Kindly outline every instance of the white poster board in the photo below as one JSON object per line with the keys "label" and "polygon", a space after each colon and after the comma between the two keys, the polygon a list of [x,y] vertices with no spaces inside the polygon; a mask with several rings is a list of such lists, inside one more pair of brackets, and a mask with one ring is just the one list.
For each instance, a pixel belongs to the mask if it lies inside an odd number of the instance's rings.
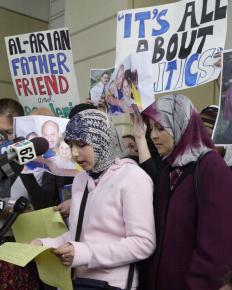
{"label": "white poster board", "polygon": [[73,63],[72,53],[68,29],[66,28],[36,32],[14,36],[5,37],[5,41],[12,79],[16,94],[25,111],[26,116],[34,109],[41,107],[46,107],[53,111],[56,116],[61,117],[68,117],[71,108],[79,102],[79,97],[77,83]]}
{"label": "white poster board", "polygon": [[207,1],[191,0],[183,0],[175,3],[151,7],[120,11],[117,16],[116,66],[129,55],[135,53],[139,54],[145,51],[149,51],[152,53],[150,61],[153,67],[154,85],[154,93],[173,91],[190,88],[212,81],[218,77],[220,69],[214,65],[215,61],[215,54],[224,48],[227,28],[227,12],[228,0],[213,0]]}

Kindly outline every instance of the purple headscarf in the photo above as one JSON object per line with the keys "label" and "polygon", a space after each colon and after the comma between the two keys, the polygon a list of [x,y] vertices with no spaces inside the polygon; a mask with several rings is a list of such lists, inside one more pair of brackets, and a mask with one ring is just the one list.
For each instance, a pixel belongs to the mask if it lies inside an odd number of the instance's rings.
{"label": "purple headscarf", "polygon": [[143,114],[152,120],[160,124],[174,139],[174,147],[172,151],[169,155],[164,157],[171,166],[183,166],[193,161],[196,161],[200,155],[214,149],[214,146],[198,114],[191,101],[185,96],[178,94],[174,94],[162,97],[161,97],[145,110]]}

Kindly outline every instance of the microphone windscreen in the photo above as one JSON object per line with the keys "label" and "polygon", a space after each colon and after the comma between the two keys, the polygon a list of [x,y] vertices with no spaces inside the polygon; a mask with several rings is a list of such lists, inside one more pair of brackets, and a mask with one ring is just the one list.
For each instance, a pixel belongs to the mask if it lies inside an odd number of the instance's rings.
{"label": "microphone windscreen", "polygon": [[33,143],[35,151],[37,156],[43,155],[47,150],[48,152],[49,147],[49,143],[48,142],[45,138],[41,137],[35,137],[30,140]]}
{"label": "microphone windscreen", "polygon": [[26,138],[22,136],[20,136],[15,138],[14,137],[13,143],[19,142],[25,140]]}
{"label": "microphone windscreen", "polygon": [[25,197],[22,196],[18,198],[15,203],[13,208],[13,212],[16,213],[23,213],[27,207],[29,203],[29,200]]}

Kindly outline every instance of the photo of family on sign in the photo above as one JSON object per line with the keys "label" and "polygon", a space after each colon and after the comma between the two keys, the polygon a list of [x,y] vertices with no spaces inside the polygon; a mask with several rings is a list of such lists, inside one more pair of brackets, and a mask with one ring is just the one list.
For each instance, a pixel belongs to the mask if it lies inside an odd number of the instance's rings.
{"label": "photo of family on sign", "polygon": [[[132,113],[134,112],[132,104],[137,104],[139,111],[142,111],[154,101],[153,94],[151,63],[149,64],[150,53],[146,53],[139,55],[132,55],[128,57],[115,69],[95,69],[90,72],[91,79],[90,86],[90,97],[94,105],[98,105],[99,100],[102,98],[105,100],[106,104],[107,113],[114,116],[125,113]],[[144,68],[144,63],[147,63],[146,72]]]}
{"label": "photo of family on sign", "polygon": [[28,173],[42,171],[47,171],[55,175],[66,176],[75,176],[77,172],[81,170],[80,166],[73,162],[72,160],[70,147],[65,143],[64,139],[64,135],[65,127],[68,121],[67,119],[55,117],[49,117],[49,119],[44,116],[26,116],[24,117],[19,117],[15,118],[15,130],[16,136],[20,136],[24,137],[29,140],[36,137],[41,137],[45,138],[48,142],[49,148],[42,156],[38,156],[37,159],[26,164],[24,167],[23,173]]}

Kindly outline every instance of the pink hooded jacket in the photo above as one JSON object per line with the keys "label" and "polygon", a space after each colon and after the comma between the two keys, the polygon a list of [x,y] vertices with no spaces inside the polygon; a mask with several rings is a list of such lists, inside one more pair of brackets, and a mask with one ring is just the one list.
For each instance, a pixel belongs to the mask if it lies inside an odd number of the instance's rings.
{"label": "pink hooded jacket", "polygon": [[[56,248],[67,242],[71,242],[75,249],[75,254],[72,267],[76,267],[76,273],[78,277],[97,279],[108,281],[110,285],[122,288],[126,287],[129,268],[129,264],[144,259],[152,254],[155,249],[155,228],[153,212],[153,183],[149,176],[133,161],[129,159],[116,159],[115,161],[101,177],[96,182],[85,172],[81,172],[75,177],[72,188],[72,197],[70,214],[69,218],[70,230],[65,234],[56,238],[41,239],[44,245]],[[87,181],[89,191],[88,198],[85,210],[80,242],[75,242],[76,228],[80,205]],[[137,270],[135,270],[133,288],[138,286],[138,277]]]}

